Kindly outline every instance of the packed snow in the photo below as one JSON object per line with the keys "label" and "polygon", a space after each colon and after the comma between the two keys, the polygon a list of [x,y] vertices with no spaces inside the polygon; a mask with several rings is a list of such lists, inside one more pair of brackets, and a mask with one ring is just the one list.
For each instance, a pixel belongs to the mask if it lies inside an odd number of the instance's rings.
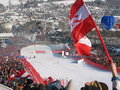
{"label": "packed snow", "polygon": [[[49,46],[45,45],[33,45],[26,47],[21,50],[21,55],[24,55],[31,64],[42,77],[42,78],[46,78],[50,76],[54,78],[55,79],[61,79],[70,80],[72,79],[74,83],[75,89],[76,90],[80,90],[80,88],[84,86],[86,82],[90,82],[94,80],[95,80],[106,83],[108,85],[109,89],[110,90],[112,90],[112,85],[111,81],[112,73],[109,71],[102,70],[100,69],[95,67],[88,64],[84,61],[83,61],[79,63],[75,63],[73,59],[69,59],[62,57],[57,57],[54,55],[53,54]],[[38,53],[34,52],[37,50],[43,50],[46,52],[44,53]],[[32,57],[36,56],[35,57],[35,58]]]}

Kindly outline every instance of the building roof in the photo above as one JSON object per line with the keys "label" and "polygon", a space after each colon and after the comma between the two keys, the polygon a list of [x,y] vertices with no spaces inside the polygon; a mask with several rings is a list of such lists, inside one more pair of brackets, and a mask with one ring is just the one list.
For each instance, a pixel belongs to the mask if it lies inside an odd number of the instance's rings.
{"label": "building roof", "polygon": [[0,33],[0,38],[5,38],[14,37],[13,33]]}

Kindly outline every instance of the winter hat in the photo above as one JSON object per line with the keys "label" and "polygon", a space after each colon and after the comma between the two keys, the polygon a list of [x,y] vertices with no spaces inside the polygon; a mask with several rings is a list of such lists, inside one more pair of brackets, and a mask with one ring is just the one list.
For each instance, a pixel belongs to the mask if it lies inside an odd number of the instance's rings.
{"label": "winter hat", "polygon": [[86,82],[85,87],[82,87],[81,90],[108,90],[108,87],[105,83],[96,81],[91,81],[93,82],[87,83]]}
{"label": "winter hat", "polygon": [[54,79],[52,77],[48,77],[49,81],[50,82],[54,82]]}

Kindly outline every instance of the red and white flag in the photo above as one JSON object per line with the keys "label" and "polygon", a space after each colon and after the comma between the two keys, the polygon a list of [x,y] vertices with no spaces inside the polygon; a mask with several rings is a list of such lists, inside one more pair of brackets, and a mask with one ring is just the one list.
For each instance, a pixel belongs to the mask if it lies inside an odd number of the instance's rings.
{"label": "red and white flag", "polygon": [[14,79],[19,78],[26,78],[30,77],[30,75],[27,71],[24,70],[20,71],[21,72],[17,75],[13,74],[15,73],[11,74],[11,75],[9,79],[6,81],[8,82]]}
{"label": "red and white flag", "polygon": [[27,71],[23,70],[17,75],[15,76],[17,77],[22,78],[26,78],[31,76],[30,75]]}
{"label": "red and white flag", "polygon": [[12,80],[16,78],[14,73],[13,74],[12,73],[10,77],[7,81],[7,83]]}
{"label": "red and white flag", "polygon": [[86,36],[82,37],[76,44],[76,49],[79,55],[84,55],[89,56],[91,52],[91,45],[92,47],[91,42]]}
{"label": "red and white flag", "polygon": [[92,19],[90,15],[91,15],[87,9],[87,8],[83,0],[76,0],[74,4],[72,5],[70,14],[70,18],[71,30],[73,39],[75,43],[75,44],[84,36],[95,27],[95,26]]}

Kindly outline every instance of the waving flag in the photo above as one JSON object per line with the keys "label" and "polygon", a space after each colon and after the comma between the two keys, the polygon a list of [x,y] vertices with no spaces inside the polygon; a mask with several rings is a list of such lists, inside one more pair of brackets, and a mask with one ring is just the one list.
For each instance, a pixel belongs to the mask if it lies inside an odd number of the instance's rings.
{"label": "waving flag", "polygon": [[23,70],[17,75],[15,76],[17,77],[22,78],[26,78],[31,76],[30,75],[27,71]]}
{"label": "waving flag", "polygon": [[84,0],[76,0],[74,4],[72,5],[70,14],[70,18],[71,30],[73,39],[75,43],[75,44],[84,36],[95,27],[95,26],[90,15],[89,11],[88,11],[86,6],[84,2],[82,1]]}
{"label": "waving flag", "polygon": [[91,52],[91,43],[89,39],[85,36],[79,40],[76,44],[76,48],[79,55],[84,55],[89,56]]}
{"label": "waving flag", "polygon": [[16,75],[13,73],[7,81],[8,82],[14,79],[19,78],[26,78],[30,77],[30,75],[27,71],[23,70],[21,71],[20,72],[18,75]]}
{"label": "waving flag", "polygon": [[[75,43],[75,44],[83,37],[90,31],[94,28],[95,28],[98,35],[103,46],[107,57],[109,62],[113,61],[112,60],[108,51],[105,44],[103,39],[101,35],[99,30],[98,29],[98,28],[91,15],[87,9],[87,8],[83,0],[76,0],[74,4],[72,6],[70,14],[70,18],[71,30],[73,39]],[[79,52],[81,50],[80,48]]]}
{"label": "waving flag", "polygon": [[92,20],[91,15],[87,9],[87,8],[84,2],[82,1],[84,0],[76,0],[74,4],[72,5],[70,14],[70,18],[71,30],[73,39],[75,44],[76,44],[76,48],[78,52],[79,55],[90,55],[91,49],[91,43],[90,41],[85,35],[94,28],[95,28],[95,26],[93,22],[93,18]]}
{"label": "waving flag", "polygon": [[12,80],[16,78],[14,73],[12,75],[11,73],[9,80],[8,78],[7,83]]}

